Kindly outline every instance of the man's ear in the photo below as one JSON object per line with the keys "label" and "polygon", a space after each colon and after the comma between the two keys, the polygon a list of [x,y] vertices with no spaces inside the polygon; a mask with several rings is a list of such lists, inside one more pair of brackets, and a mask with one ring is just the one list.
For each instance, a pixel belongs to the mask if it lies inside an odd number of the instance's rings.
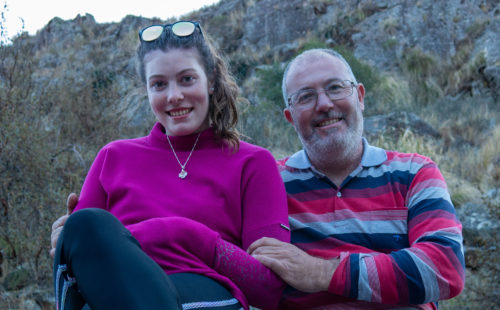
{"label": "man's ear", "polygon": [[363,84],[361,83],[359,83],[357,87],[358,100],[360,105],[361,111],[364,112],[364,103],[365,89]]}
{"label": "man's ear", "polygon": [[295,126],[294,121],[292,117],[290,109],[288,107],[283,110],[283,113],[287,121],[294,126]]}

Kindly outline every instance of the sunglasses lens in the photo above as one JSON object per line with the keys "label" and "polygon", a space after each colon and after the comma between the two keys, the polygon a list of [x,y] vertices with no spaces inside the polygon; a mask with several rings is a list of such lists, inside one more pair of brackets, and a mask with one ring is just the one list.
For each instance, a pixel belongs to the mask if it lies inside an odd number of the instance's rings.
{"label": "sunglasses lens", "polygon": [[151,26],[147,28],[146,28],[142,31],[141,36],[142,40],[147,42],[155,40],[159,37],[160,37],[163,31],[163,26],[155,25],[156,26]]}
{"label": "sunglasses lens", "polygon": [[176,35],[180,37],[188,36],[194,33],[195,27],[196,27],[194,23],[190,22],[178,22],[173,25],[172,26],[172,32]]}

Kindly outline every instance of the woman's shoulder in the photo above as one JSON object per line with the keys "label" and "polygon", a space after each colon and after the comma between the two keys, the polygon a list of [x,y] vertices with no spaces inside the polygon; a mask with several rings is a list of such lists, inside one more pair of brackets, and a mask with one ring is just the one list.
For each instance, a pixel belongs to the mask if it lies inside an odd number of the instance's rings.
{"label": "woman's shoulder", "polygon": [[266,158],[270,159],[275,160],[270,150],[269,150],[265,148],[248,142],[242,141],[240,141],[240,143],[238,153],[242,156],[248,156],[260,158]]}
{"label": "woman's shoulder", "polygon": [[108,143],[102,147],[101,151],[129,151],[132,149],[139,148],[143,148],[147,146],[148,145],[147,136],[146,137],[142,137],[126,139],[120,139],[112,141]]}
{"label": "woman's shoulder", "polygon": [[239,143],[240,147],[240,151],[247,152],[270,152],[269,150],[265,148],[258,145],[253,144],[242,140],[241,139]]}

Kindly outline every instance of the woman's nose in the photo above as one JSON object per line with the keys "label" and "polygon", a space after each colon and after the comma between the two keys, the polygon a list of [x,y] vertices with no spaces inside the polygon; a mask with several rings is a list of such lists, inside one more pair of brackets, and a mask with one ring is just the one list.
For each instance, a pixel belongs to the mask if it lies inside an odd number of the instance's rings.
{"label": "woman's nose", "polygon": [[175,103],[183,99],[183,94],[179,86],[174,83],[172,83],[168,86],[167,93],[167,102]]}

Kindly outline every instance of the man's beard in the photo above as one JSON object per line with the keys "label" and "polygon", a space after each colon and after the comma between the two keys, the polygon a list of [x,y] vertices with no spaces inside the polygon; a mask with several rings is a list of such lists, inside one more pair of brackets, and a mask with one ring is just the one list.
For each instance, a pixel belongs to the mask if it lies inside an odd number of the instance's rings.
{"label": "man's beard", "polygon": [[363,130],[363,118],[361,109],[357,106],[354,119],[353,118],[348,126],[347,131],[344,135],[331,134],[326,137],[322,137],[316,133],[313,132],[313,134],[306,138],[299,134],[299,137],[309,157],[311,157],[320,162],[327,162],[331,161],[338,162],[342,162],[355,155],[357,150],[360,146]]}

